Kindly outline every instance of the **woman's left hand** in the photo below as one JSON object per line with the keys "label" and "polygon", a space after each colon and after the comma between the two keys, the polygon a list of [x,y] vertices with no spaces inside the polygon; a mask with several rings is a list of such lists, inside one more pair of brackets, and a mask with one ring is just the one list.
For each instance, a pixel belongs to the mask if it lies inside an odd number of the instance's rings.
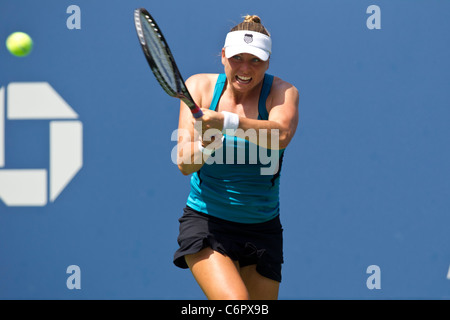
{"label": "woman's left hand", "polygon": [[[194,128],[200,133],[202,137],[206,135],[210,137],[222,132],[224,121],[224,116],[222,113],[218,112],[208,109],[202,108],[203,113],[202,117],[197,119],[193,119]],[[205,138],[201,140],[206,140]]]}

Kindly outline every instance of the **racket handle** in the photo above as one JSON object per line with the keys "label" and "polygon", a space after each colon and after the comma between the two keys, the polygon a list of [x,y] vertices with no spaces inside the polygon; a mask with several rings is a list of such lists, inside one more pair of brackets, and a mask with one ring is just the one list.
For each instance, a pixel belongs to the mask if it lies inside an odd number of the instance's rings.
{"label": "racket handle", "polygon": [[197,119],[202,117],[203,115],[203,113],[201,109],[196,105],[194,106],[196,107],[190,108],[190,109],[194,117],[195,118]]}

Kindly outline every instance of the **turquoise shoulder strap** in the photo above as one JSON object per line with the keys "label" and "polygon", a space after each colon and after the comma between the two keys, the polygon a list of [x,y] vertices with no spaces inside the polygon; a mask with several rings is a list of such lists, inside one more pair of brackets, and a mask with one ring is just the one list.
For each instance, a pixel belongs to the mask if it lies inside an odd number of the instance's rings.
{"label": "turquoise shoulder strap", "polygon": [[266,106],[266,101],[271,89],[273,81],[274,76],[272,75],[266,74],[264,78],[263,86],[261,92],[259,101],[258,106],[258,110],[259,114],[258,119],[261,120],[268,120],[268,114]]}
{"label": "turquoise shoulder strap", "polygon": [[211,110],[216,110],[217,106],[218,103],[222,94],[224,86],[226,82],[226,76],[223,72],[223,74],[219,74],[215,87],[211,104],[209,108]]}

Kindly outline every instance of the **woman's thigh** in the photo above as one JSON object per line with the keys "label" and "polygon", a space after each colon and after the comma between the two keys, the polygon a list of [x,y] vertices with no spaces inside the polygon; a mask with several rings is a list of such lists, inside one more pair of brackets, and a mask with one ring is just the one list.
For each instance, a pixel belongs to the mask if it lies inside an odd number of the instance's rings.
{"label": "woman's thigh", "polygon": [[279,282],[268,278],[263,276],[256,271],[256,264],[240,267],[240,274],[243,281],[247,289],[249,295],[249,299],[256,300],[274,300],[278,299],[279,286]]}
{"label": "woman's thigh", "polygon": [[249,298],[248,292],[239,272],[239,268],[238,264],[228,257],[208,247],[197,253],[186,255],[185,260],[196,280],[208,299],[217,300],[245,300]]}

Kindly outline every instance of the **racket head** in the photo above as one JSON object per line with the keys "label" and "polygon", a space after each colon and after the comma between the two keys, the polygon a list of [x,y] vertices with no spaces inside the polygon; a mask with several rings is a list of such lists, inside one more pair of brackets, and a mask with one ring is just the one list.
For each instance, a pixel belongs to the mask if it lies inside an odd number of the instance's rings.
{"label": "racket head", "polygon": [[203,114],[199,107],[195,103],[186,87],[183,79],[168,45],[158,25],[155,20],[145,8],[139,8],[134,11],[134,19],[137,35],[145,56],[150,67],[157,80],[166,93],[173,97],[179,98],[190,108],[195,118],[200,118]]}

